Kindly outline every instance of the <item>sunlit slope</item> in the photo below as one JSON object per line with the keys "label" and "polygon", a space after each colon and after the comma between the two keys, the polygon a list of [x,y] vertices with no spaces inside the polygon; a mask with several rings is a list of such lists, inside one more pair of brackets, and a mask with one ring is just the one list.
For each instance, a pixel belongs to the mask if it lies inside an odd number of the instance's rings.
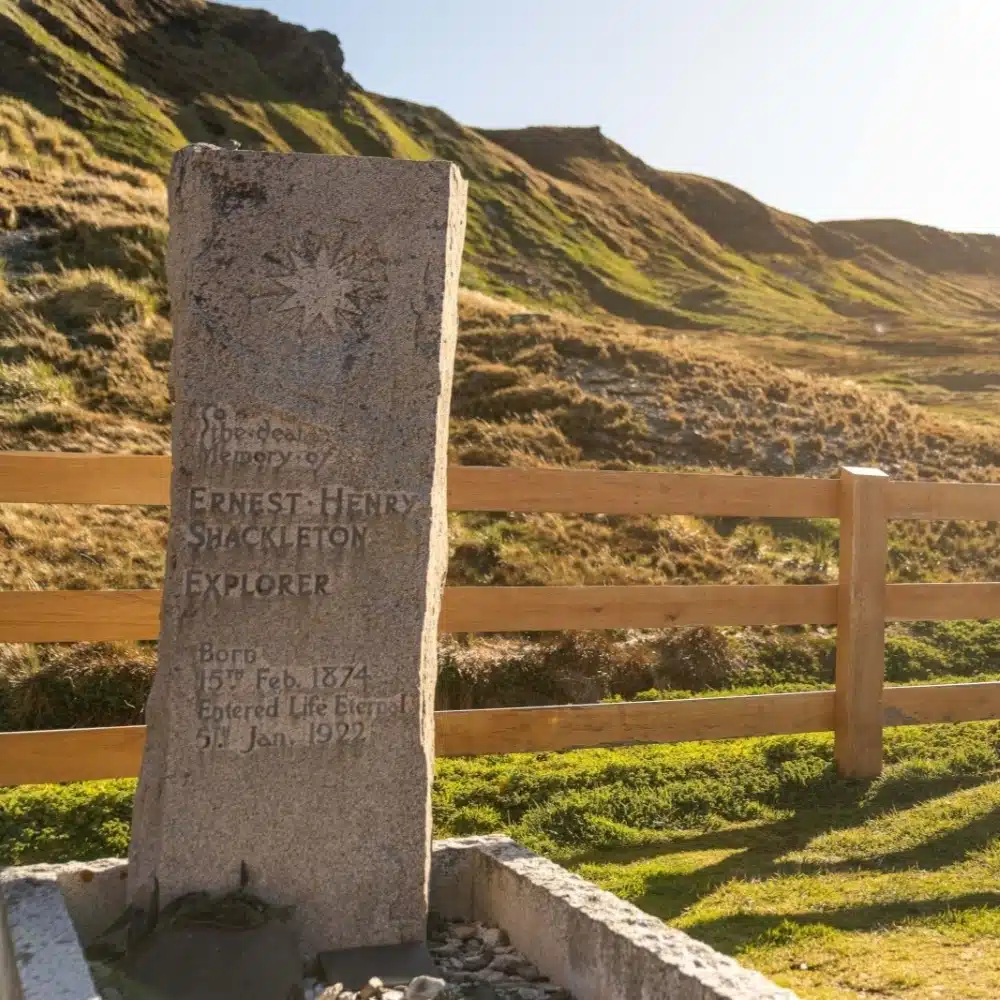
{"label": "sunlit slope", "polygon": [[85,133],[99,153],[162,173],[173,150],[186,141],[239,142],[247,148],[408,157],[445,157],[459,163],[472,184],[464,282],[470,287],[548,308],[602,312],[657,326],[820,338],[856,345],[859,339],[924,338],[928,327],[992,337],[1000,314],[1000,239],[952,234],[900,222],[816,224],[771,208],[732,186],[706,178],[655,170],[595,129],[536,128],[484,133],[459,124],[442,111],[366,92],[344,71],[344,57],[336,36],[292,26],[267,13],[189,0],[42,0],[20,3],[0,0],[0,87]]}

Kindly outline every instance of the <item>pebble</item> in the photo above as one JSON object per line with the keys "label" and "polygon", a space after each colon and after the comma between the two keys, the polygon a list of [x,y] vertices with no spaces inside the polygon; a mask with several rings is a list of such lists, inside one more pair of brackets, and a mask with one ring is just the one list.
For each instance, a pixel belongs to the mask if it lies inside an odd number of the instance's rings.
{"label": "pebble", "polygon": [[482,930],[480,937],[483,943],[488,948],[495,949],[509,945],[509,939],[506,932],[500,928],[489,927]]}
{"label": "pebble", "polygon": [[519,967],[525,964],[525,960],[522,956],[512,953],[497,954],[489,964],[491,969],[497,970],[502,973],[513,973],[517,971]]}
{"label": "pebble", "polygon": [[384,990],[384,983],[377,977],[372,977],[357,995],[357,1000],[374,1000],[381,997]]}
{"label": "pebble", "polygon": [[447,983],[442,979],[429,976],[420,976],[412,980],[406,989],[405,1000],[431,1000],[446,989]]}
{"label": "pebble", "polygon": [[418,976],[403,989],[387,986],[375,976],[358,992],[345,991],[341,983],[326,985],[311,978],[303,981],[304,1000],[574,1000],[569,992],[547,981],[535,965],[511,945],[507,934],[503,929],[465,921],[437,925],[431,937],[430,952],[440,970],[440,976]]}
{"label": "pebble", "polygon": [[462,961],[462,967],[464,971],[471,972],[476,972],[487,968],[491,962],[491,958],[490,953],[484,951],[467,956]]}

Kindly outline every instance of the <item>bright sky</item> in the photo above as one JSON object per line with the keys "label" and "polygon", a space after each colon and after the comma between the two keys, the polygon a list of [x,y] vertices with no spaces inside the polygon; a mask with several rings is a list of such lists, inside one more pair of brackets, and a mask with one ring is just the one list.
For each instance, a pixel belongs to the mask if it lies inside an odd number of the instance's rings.
{"label": "bright sky", "polygon": [[345,49],[347,69],[369,90],[437,106],[465,124],[483,127],[515,127],[533,124],[594,125],[655,167],[703,174],[729,181],[776,207],[812,218],[898,217],[957,230],[1000,233],[1000,0],[491,0],[244,0],[243,5],[265,7],[285,19],[337,33]]}

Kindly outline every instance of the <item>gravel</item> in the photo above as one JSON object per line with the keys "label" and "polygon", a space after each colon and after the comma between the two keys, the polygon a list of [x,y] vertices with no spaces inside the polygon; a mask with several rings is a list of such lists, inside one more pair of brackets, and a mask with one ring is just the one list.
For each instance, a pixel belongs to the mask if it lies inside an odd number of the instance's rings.
{"label": "gravel", "polygon": [[440,978],[425,976],[417,977],[404,988],[386,986],[377,978],[370,979],[367,985],[357,992],[344,990],[341,984],[323,984],[312,978],[304,983],[304,1000],[573,1000],[569,992],[549,982],[527,958],[510,945],[506,932],[499,928],[463,921],[449,923],[438,921],[430,937],[429,948],[440,971]]}

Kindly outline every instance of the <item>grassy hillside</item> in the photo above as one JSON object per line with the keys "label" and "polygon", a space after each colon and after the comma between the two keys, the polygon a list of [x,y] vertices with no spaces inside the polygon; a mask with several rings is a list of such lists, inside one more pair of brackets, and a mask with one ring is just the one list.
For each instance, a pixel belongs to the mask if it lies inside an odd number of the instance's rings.
{"label": "grassy hillside", "polygon": [[[172,151],[186,141],[239,141],[244,147],[455,160],[472,182],[451,432],[452,461],[468,464],[730,471],[745,474],[832,476],[840,464],[878,465],[898,478],[1000,480],[1000,428],[992,418],[1000,376],[1000,238],[947,233],[890,219],[816,224],[775,210],[721,181],[652,169],[595,129],[473,130],[437,110],[367,92],[347,74],[337,38],[284,24],[268,14],[186,0],[0,0],[0,448],[155,453],[168,450],[170,326],[163,261],[166,225],[163,177]],[[869,787],[835,779],[828,736],[440,762],[434,812],[440,833],[503,829],[816,1000],[873,994],[919,1000],[997,995],[995,898],[981,887],[996,876],[996,725],[890,730],[885,777]],[[699,629],[449,638],[442,644],[437,704],[451,708],[818,688],[832,684],[835,638],[832,629]],[[464,514],[451,516],[450,581],[472,585],[834,581],[838,570],[835,521]],[[159,587],[167,528],[164,509],[4,506],[0,511],[0,589]],[[155,664],[154,643],[0,646],[0,730],[139,723]],[[9,791],[0,795],[0,861],[25,861],[121,853],[127,841],[132,782]],[[1000,678],[996,622],[890,625],[885,670],[890,683]],[[1000,545],[995,524],[900,522],[890,526],[890,578],[904,580],[1000,579]]]}
{"label": "grassy hillside", "polygon": [[[452,460],[468,464],[691,469],[716,468],[740,473],[832,475],[840,463],[877,464],[901,478],[1000,478],[1000,434],[838,378],[805,374],[728,350],[724,341],[601,318],[555,312],[525,314],[522,306],[465,290],[460,305],[462,332],[457,359],[451,440]],[[3,196],[36,225],[4,234],[7,265],[0,291],[0,447],[59,450],[164,452],[168,447],[170,330],[163,265],[165,226],[162,182],[156,174],[101,156],[81,134],[23,103],[0,100]],[[469,514],[452,516],[451,582],[475,585],[830,581],[836,575],[836,528],[830,522]],[[820,632],[701,630],[640,636],[455,639],[444,645],[439,700],[443,706],[553,702],[662,692],[830,683],[832,638]],[[11,589],[156,587],[161,580],[166,520],[164,510],[7,506],[1,514],[0,586]],[[3,652],[2,725],[11,728],[138,721],[154,658],[150,648],[84,647],[11,647]],[[988,579],[1000,576],[1000,544],[989,526],[907,523],[892,528],[891,573],[894,580]],[[987,652],[967,653],[956,667],[955,634],[896,630],[891,679],[991,675],[1000,668]],[[977,650],[989,643],[965,636]]]}
{"label": "grassy hillside", "polygon": [[[163,265],[166,225],[162,175],[172,149],[187,139],[237,139],[246,145],[413,157],[446,156],[459,162],[473,185],[452,424],[452,460],[470,464],[546,464],[617,468],[721,469],[752,474],[832,475],[840,464],[878,465],[897,477],[995,479],[1000,471],[1000,432],[951,415],[989,399],[998,241],[891,222],[814,224],[774,210],[722,182],[653,170],[595,130],[542,128],[486,133],[463,127],[441,112],[367,93],[346,73],[337,39],[290,26],[267,14],[185,0],[3,2],[0,11],[0,81],[26,99],[0,97],[0,252],[6,264],[0,295],[0,447],[161,453],[168,447],[170,327]],[[815,522],[746,523],[715,519],[463,515],[452,517],[452,581],[489,584],[823,581],[836,576],[836,537],[832,525]],[[10,508],[2,514],[7,558],[0,563],[0,585],[18,587],[156,587],[162,571],[163,511]],[[635,693],[639,676],[656,690],[719,686],[649,671],[674,641],[655,637],[635,669],[633,640],[565,649],[557,636],[554,647],[505,639],[450,649],[444,674],[445,703],[531,701],[531,685],[559,659],[585,664],[548,691],[552,700]],[[892,527],[891,573],[902,580],[995,578],[1000,558],[995,532],[982,526],[908,523]],[[775,633],[763,646],[704,629],[692,639],[700,663],[726,661],[725,684],[780,683],[768,663],[789,655],[809,665],[783,679],[795,683],[828,680],[825,646]],[[99,649],[91,654],[10,653],[10,676],[109,668],[115,657]],[[942,646],[915,659],[939,664]]]}
{"label": "grassy hillside", "polygon": [[[814,370],[839,371],[895,385],[921,401],[943,406],[987,408],[1000,381],[995,335],[1000,327],[1000,238],[952,234],[899,222],[813,223],[781,212],[720,181],[653,169],[594,129],[537,128],[478,132],[436,110],[366,92],[345,72],[337,38],[285,24],[267,13],[191,0],[0,0],[0,89],[79,129],[99,154],[162,174],[173,150],[186,141],[238,141],[248,148],[447,158],[459,163],[471,184],[470,221],[463,278],[467,287],[546,309],[613,316],[668,330],[713,331],[737,337],[740,350]],[[16,203],[6,208],[8,228],[45,221]]]}

